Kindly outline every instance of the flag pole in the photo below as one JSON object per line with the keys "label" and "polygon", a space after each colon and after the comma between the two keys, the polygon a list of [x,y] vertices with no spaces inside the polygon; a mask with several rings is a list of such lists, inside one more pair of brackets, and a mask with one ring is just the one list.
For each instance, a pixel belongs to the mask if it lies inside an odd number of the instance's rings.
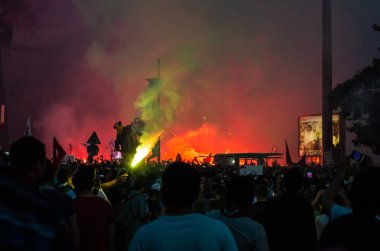
{"label": "flag pole", "polygon": [[2,107],[1,111],[3,116],[1,119],[4,123],[0,125],[0,148],[7,150],[8,150],[10,142],[9,131],[8,122],[9,124],[9,119],[7,115],[8,113],[8,108],[6,104],[6,96],[4,82],[3,78],[2,63],[2,47],[0,44],[0,105],[2,105]]}
{"label": "flag pole", "polygon": [[332,91],[332,53],[331,16],[331,0],[323,0],[322,17],[323,38],[322,53],[323,51],[322,60],[322,111],[323,109],[322,118],[322,150],[323,148],[322,156],[324,165],[331,163],[332,157],[332,110],[330,98],[330,95]]}
{"label": "flag pole", "polygon": [[[158,153],[157,158],[157,162],[160,163],[161,161],[161,138],[160,136],[157,142]],[[157,78],[158,84],[162,84],[159,82],[161,81],[160,78],[160,60],[158,57],[157,64]],[[160,94],[158,97],[158,106],[160,106]]]}

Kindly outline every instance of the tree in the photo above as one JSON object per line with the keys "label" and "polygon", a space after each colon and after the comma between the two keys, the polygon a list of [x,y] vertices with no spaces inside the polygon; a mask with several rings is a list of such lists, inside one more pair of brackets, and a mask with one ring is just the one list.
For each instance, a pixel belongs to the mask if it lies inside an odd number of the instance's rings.
{"label": "tree", "polygon": [[[354,133],[356,137],[353,141],[355,146],[364,145],[370,147],[375,154],[380,154],[380,115],[379,111],[380,107],[380,59],[374,59],[373,64],[357,72],[352,78],[337,85],[332,92],[331,98],[333,109],[337,109],[340,108],[345,119],[353,121],[353,125],[346,130]],[[372,26],[375,32],[380,32],[380,26],[376,24]]]}

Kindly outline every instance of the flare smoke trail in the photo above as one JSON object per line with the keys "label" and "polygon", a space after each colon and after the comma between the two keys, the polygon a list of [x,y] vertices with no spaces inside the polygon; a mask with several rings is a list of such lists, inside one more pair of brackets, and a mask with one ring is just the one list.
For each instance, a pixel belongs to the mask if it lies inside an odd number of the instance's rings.
{"label": "flare smoke trail", "polygon": [[181,99],[179,94],[176,90],[174,84],[170,81],[162,79],[156,79],[139,97],[134,106],[140,111],[142,120],[144,121],[145,125],[142,136],[140,138],[140,146],[137,148],[136,153],[131,165],[134,166],[147,156],[163,133],[168,126],[174,121],[176,110]]}

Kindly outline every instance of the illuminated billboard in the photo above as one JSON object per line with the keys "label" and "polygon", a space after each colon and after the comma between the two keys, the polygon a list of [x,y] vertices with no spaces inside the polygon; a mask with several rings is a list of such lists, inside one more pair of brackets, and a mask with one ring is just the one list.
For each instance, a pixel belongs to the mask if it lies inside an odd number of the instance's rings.
{"label": "illuminated billboard", "polygon": [[[321,157],[321,153],[323,152],[322,145],[322,115],[309,115],[307,116],[303,116],[299,117],[299,156],[305,155],[309,157]],[[332,122],[333,126],[332,131],[333,137],[332,142],[335,147],[339,142],[339,114],[333,114]]]}
{"label": "illuminated billboard", "polygon": [[0,126],[1,126],[5,124],[5,105],[0,105]]}

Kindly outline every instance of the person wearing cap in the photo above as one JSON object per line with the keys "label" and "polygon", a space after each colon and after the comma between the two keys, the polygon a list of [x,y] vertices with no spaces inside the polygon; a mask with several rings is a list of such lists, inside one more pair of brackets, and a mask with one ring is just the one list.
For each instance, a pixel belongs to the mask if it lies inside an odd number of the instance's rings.
{"label": "person wearing cap", "polygon": [[152,221],[156,219],[161,215],[162,205],[160,195],[161,185],[158,183],[153,183],[151,186],[149,194],[149,197],[147,201],[149,213],[150,213],[150,221]]}
{"label": "person wearing cap", "polygon": [[145,195],[146,178],[143,176],[139,176],[133,183],[132,191],[129,192],[127,198],[123,202],[120,208],[116,217],[116,243],[117,250],[127,250],[132,239],[138,229],[149,221],[150,215],[148,209],[147,201]]}

